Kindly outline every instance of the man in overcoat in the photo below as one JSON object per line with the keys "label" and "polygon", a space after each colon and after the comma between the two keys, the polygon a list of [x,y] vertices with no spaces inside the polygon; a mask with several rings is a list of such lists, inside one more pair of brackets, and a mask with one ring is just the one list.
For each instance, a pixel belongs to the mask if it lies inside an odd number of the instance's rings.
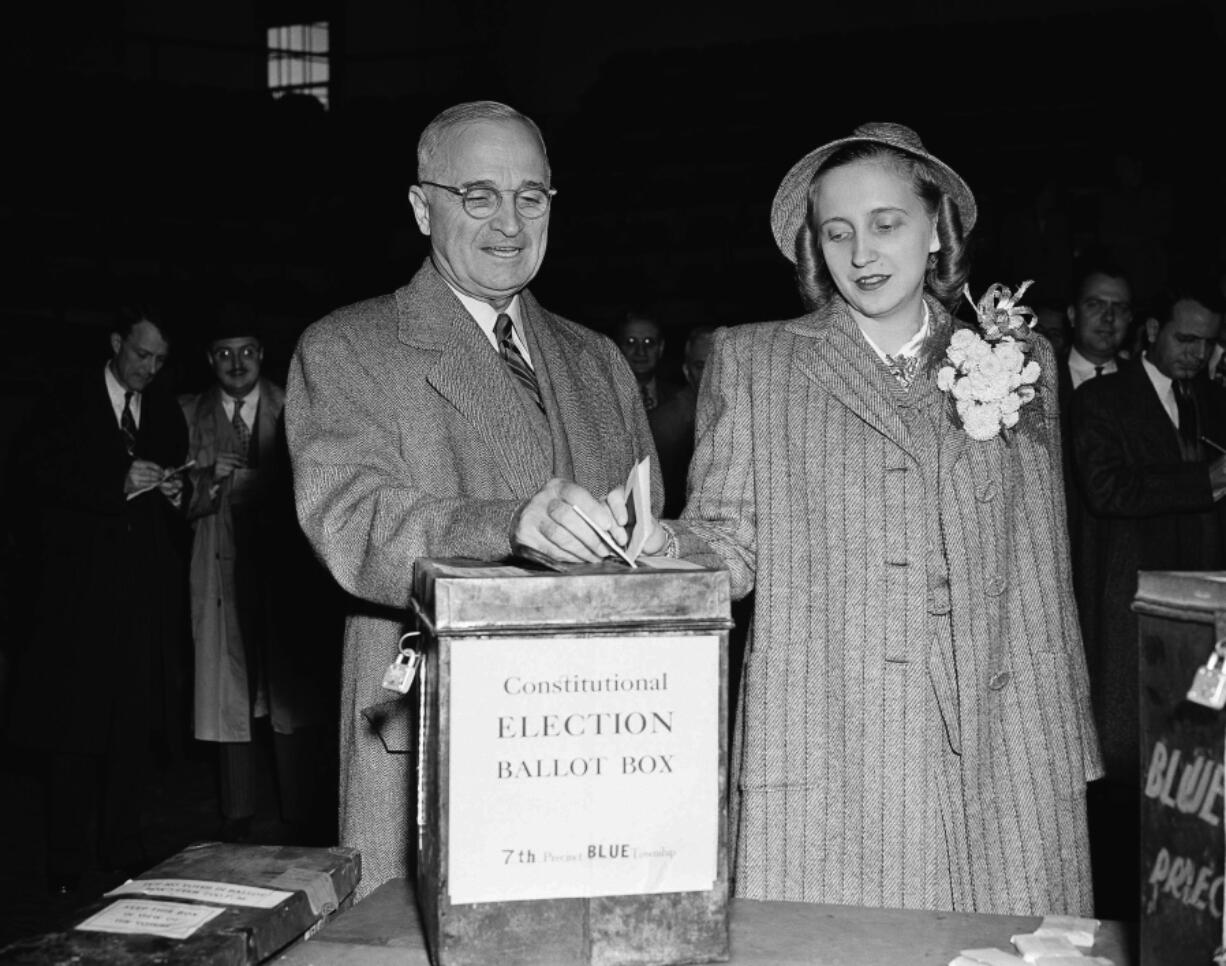
{"label": "man in overcoat", "polygon": [[47,769],[48,874],[53,888],[66,893],[75,889],[83,873],[98,868],[137,872],[145,861],[140,822],[151,756],[180,744],[179,691],[181,682],[182,520],[183,480],[166,474],[184,464],[188,437],[180,408],[154,381],[171,349],[160,311],[150,305],[121,311],[110,336],[111,359],[58,390],[35,409],[30,461],[40,526],[40,579],[34,635],[22,654],[12,710],[12,738],[18,744],[44,752]]}
{"label": "man in overcoat", "polygon": [[194,737],[217,746],[223,839],[242,840],[249,836],[256,811],[257,774],[263,760],[255,740],[255,719],[269,718],[282,816],[299,839],[317,837],[321,831],[310,826],[319,792],[311,779],[321,771],[313,759],[320,751],[321,724],[332,711],[329,682],[335,679],[323,641],[326,597],[315,584],[314,565],[293,522],[292,494],[282,418],[284,391],[261,373],[264,351],[253,317],[240,308],[226,307],[214,326],[206,357],[215,381],[204,392],[181,399],[189,431],[193,486],[186,515],[193,529],[190,575],[191,621],[195,651]]}
{"label": "man in overcoat", "polygon": [[[534,123],[505,105],[478,101],[444,110],[423,132],[418,149],[418,182],[409,192],[417,225],[430,239],[430,256],[405,288],[340,310],[309,327],[299,344],[290,369],[286,414],[299,517],[308,537],[337,580],[353,597],[345,634],[341,731],[341,842],[362,850],[362,894],[411,869],[416,793],[411,783],[409,701],[380,688],[405,623],[414,563],[421,557],[503,558],[514,552],[593,562],[608,552],[572,506],[624,539],[600,496],[624,479],[634,461],[654,451],[636,382],[613,342],[545,310],[525,288],[544,258],[552,190],[543,141]],[[657,506],[661,492],[657,472],[652,477]]]}

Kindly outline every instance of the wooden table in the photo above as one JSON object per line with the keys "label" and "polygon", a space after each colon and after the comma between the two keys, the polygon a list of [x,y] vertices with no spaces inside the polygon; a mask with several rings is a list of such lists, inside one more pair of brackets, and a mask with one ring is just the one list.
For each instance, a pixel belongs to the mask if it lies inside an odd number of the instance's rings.
{"label": "wooden table", "polygon": [[[1013,952],[1009,936],[1034,930],[1041,920],[1031,917],[900,910],[736,899],[731,904],[731,963],[767,966],[946,966],[963,948],[994,947]],[[419,925],[412,884],[397,879],[381,886],[362,902],[336,917],[312,940],[297,945],[274,961],[281,966],[429,966],[428,952]],[[1117,966],[1137,966],[1127,951],[1135,941],[1135,925],[1107,921],[1101,928],[1094,954],[1108,957]]]}

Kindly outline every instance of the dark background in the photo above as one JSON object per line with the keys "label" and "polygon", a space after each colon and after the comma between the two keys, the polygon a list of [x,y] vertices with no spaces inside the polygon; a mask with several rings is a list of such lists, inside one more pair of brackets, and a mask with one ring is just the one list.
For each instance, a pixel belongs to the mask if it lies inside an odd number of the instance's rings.
{"label": "dark background", "polygon": [[[462,2],[170,2],[166,0],[96,0],[92,4],[28,3],[5,30],[2,69],[5,115],[0,312],[8,350],[0,355],[0,451],[32,399],[66,370],[105,356],[107,324],[116,303],[151,295],[170,305],[179,330],[174,363],[163,378],[184,391],[204,384],[200,327],[228,301],[254,307],[265,324],[270,372],[279,377],[302,327],[337,305],[389,290],[407,281],[427,249],[406,202],[419,130],[441,108],[467,98],[503,99],[536,118],[546,134],[557,188],[549,252],[533,291],[554,310],[605,331],[631,304],[653,310],[670,333],[674,364],[685,328],[792,315],[799,310],[789,268],[768,233],[768,206],[781,177],[803,153],[869,119],[907,122],[972,184],[982,207],[973,288],[1038,276],[1032,300],[1061,304],[1069,253],[1103,240],[1128,245],[1151,290],[1173,264],[1194,261],[1220,269],[1223,210],[1220,151],[1224,4],[1050,0],[993,4],[979,0],[799,5],[768,0],[724,8],[689,3]],[[266,92],[266,27],[315,20],[330,22],[333,78],[329,111],[306,97],[272,101]],[[1036,230],[1035,199],[1045,185],[1053,202]]]}

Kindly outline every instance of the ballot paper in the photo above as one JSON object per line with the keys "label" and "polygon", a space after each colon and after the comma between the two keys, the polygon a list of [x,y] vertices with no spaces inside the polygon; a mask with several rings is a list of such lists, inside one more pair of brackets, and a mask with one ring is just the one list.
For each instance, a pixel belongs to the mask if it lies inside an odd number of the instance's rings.
{"label": "ballot paper", "polygon": [[1026,960],[1011,953],[995,948],[978,948],[962,950],[959,958],[962,962],[958,966],[963,966],[963,963],[969,963],[973,966],[1025,966]]}
{"label": "ballot paper", "polygon": [[1094,945],[1096,932],[1101,924],[1099,919],[1057,915],[1050,915],[1045,917],[1033,934],[1037,936],[1061,936],[1077,947],[1088,949]]}
{"label": "ballot paper", "polygon": [[1041,957],[1068,956],[1080,956],[1079,950],[1067,939],[1062,936],[1042,936],[1032,933],[1011,936],[1011,941],[1027,963],[1037,966]]}

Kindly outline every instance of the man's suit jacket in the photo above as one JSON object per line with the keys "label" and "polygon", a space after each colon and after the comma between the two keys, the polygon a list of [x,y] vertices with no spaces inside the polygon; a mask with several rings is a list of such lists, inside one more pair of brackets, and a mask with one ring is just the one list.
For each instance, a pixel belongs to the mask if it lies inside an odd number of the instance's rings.
{"label": "man's suit jacket", "polygon": [[[974,441],[964,432],[949,395],[936,387],[935,366],[922,370],[910,390],[903,390],[873,352],[840,299],[821,311],[795,320],[719,330],[700,390],[690,496],[679,525],[679,550],[694,559],[728,565],[735,595],[756,591],[733,762],[737,779],[736,894],[756,898],[1023,914],[1092,911],[1084,783],[1098,774],[1098,757],[1069,573],[1054,359],[1047,341],[1036,336],[1032,352],[1042,369],[1038,391],[1007,440]],[[930,301],[934,322],[930,353],[942,357],[953,323],[940,304]]]}
{"label": "man's suit jacket", "polygon": [[[413,797],[406,754],[413,738],[404,700],[389,702],[380,680],[394,656],[408,601],[414,562],[421,557],[463,556],[493,560],[510,555],[509,532],[517,508],[554,476],[573,479],[598,497],[624,480],[634,461],[654,452],[637,384],[613,342],[544,310],[526,290],[520,295],[529,350],[543,396],[551,438],[543,439],[523,410],[524,396],[493,347],[428,260],[408,285],[389,295],[341,309],[310,327],[300,341],[289,372],[286,415],[299,518],[312,544],[343,588],[357,599],[346,627],[341,728],[341,841],[363,851],[363,894],[407,870]],[[661,499],[658,471],[653,474],[657,510]]]}
{"label": "man's suit jacket", "polygon": [[[31,746],[64,751],[101,753],[106,747],[113,720],[129,747],[147,748],[150,728],[176,736],[180,728],[176,701],[182,678],[183,535],[181,517],[157,490],[126,501],[122,487],[132,459],[126,452],[100,364],[37,408],[31,458],[41,532],[41,575],[35,635],[23,654],[22,681],[13,705],[13,738]],[[170,468],[184,463],[188,436],[178,404],[155,386],[144,393],[134,455]]]}
{"label": "man's suit jacket", "polygon": [[[1093,629],[1086,617],[1095,609],[1090,602],[1095,587],[1101,578],[1097,571],[1101,561],[1096,549],[1102,540],[1097,531],[1101,524],[1097,517],[1088,510],[1083,493],[1077,478],[1075,458],[1075,442],[1076,430],[1072,422],[1073,400],[1078,387],[1074,387],[1069,366],[1069,350],[1065,349],[1058,357],[1059,391],[1063,447],[1062,452],[1074,592],[1076,597],[1083,635],[1088,648],[1091,644]],[[1125,357],[1116,357],[1117,371],[1135,364]],[[1106,376],[1088,379],[1083,385]]]}
{"label": "man's suit jacket", "polygon": [[[1207,462],[1182,462],[1176,430],[1142,364],[1138,363],[1084,384],[1075,393],[1072,417],[1077,477],[1092,525],[1079,555],[1089,563],[1090,580],[1082,596],[1084,624],[1096,713],[1110,777],[1134,781],[1139,770],[1137,624],[1132,608],[1139,569],[1214,570],[1226,564],[1223,539],[1226,534],[1222,504],[1213,503]],[[1226,440],[1226,391],[1201,378],[1194,382],[1202,433],[1220,443]]]}

